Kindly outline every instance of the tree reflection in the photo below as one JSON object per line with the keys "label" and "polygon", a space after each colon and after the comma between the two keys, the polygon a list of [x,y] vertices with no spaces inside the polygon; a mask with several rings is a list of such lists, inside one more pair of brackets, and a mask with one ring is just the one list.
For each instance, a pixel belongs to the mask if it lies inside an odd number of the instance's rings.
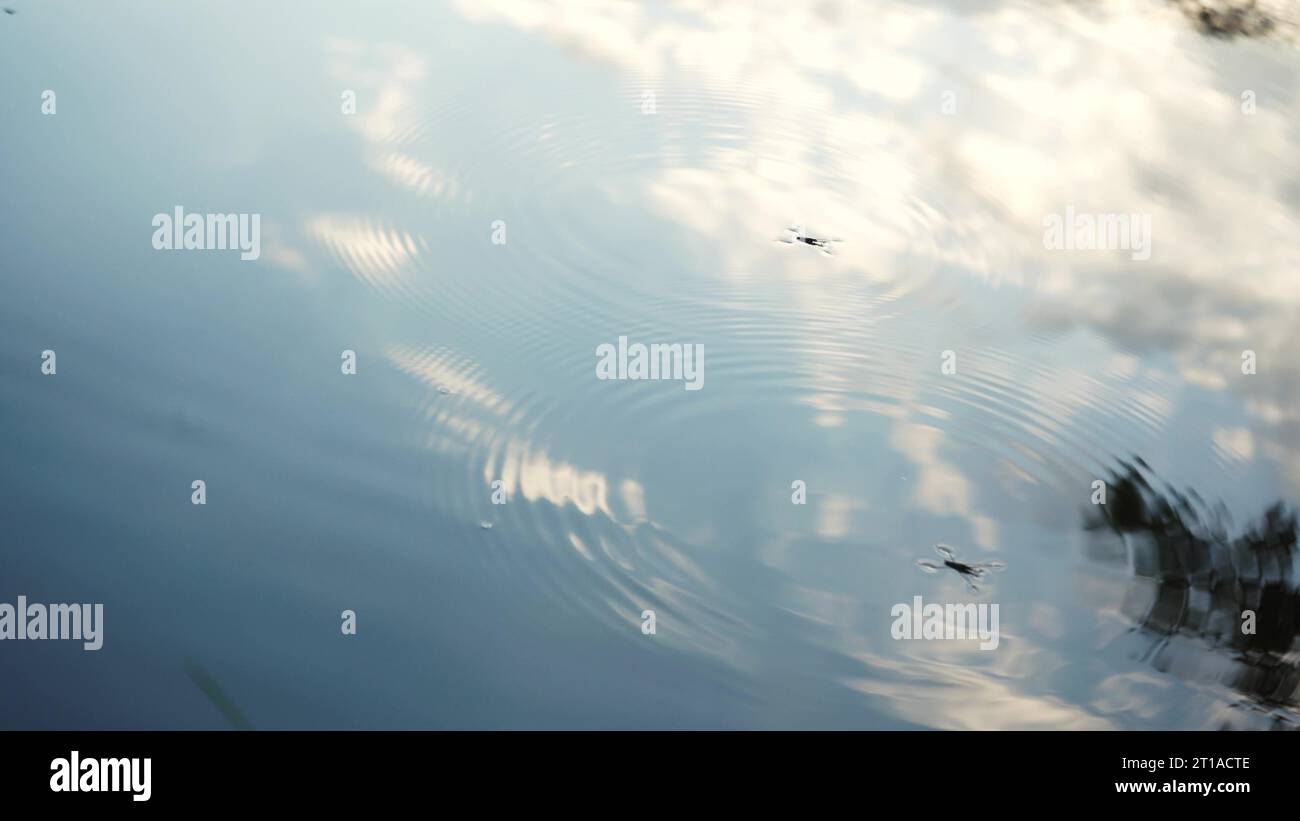
{"label": "tree reflection", "polygon": [[1109,477],[1106,504],[1094,506],[1087,525],[1091,530],[1110,528],[1125,542],[1134,577],[1125,596],[1124,613],[1136,623],[1134,629],[1153,639],[1143,656],[1160,671],[1217,680],[1244,694],[1243,706],[1268,712],[1281,723],[1300,724],[1296,709],[1300,688],[1300,663],[1293,649],[1300,631],[1300,594],[1293,577],[1298,524],[1295,511],[1279,500],[1237,533],[1225,505],[1209,504],[1193,491],[1156,486],[1149,467],[1140,459],[1122,463]]}

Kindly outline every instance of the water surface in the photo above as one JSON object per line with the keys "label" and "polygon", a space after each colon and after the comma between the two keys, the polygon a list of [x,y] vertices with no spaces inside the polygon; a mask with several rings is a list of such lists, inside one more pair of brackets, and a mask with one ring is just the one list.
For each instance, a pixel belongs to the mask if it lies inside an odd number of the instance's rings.
{"label": "water surface", "polygon": [[[0,244],[0,600],[104,602],[105,647],[90,653],[69,642],[0,643],[4,727],[1256,728],[1296,721],[1294,525],[1284,511],[1300,497],[1300,51],[1284,37],[1209,37],[1166,2],[613,3],[468,0],[448,3],[21,3],[0,20]],[[891,639],[891,606],[914,598],[1000,604],[1000,647]],[[151,218],[174,208],[261,214],[262,256],[153,250]],[[596,347],[619,339],[703,345],[704,385],[596,379]],[[1150,214],[1153,252],[1047,250],[1042,220],[1063,211]],[[941,542],[968,560],[1004,562],[974,598],[959,575],[920,572]],[[788,225],[843,239],[833,255],[776,241]],[[1248,607],[1271,625],[1259,640],[1232,629]],[[1106,510],[1090,504],[1096,479],[1112,489]],[[340,634],[343,609],[357,612],[357,636]],[[192,480],[207,482],[207,505],[190,504]],[[57,375],[40,374],[44,349],[58,352]],[[357,375],[340,373],[342,350],[357,352]],[[57,92],[57,114],[41,114],[42,90]],[[656,634],[642,634],[642,611],[656,611]],[[807,504],[791,504],[793,481],[806,483]],[[342,91],[356,92],[356,114],[341,112]]]}

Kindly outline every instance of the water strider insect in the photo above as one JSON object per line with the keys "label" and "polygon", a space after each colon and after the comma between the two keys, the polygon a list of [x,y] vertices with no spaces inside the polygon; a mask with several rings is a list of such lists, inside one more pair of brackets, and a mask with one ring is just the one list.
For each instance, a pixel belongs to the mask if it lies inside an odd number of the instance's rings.
{"label": "water strider insect", "polygon": [[786,235],[776,241],[786,244],[803,243],[820,249],[826,255],[834,255],[833,243],[844,242],[839,238],[821,238],[805,235],[802,226],[792,225],[785,229]]}
{"label": "water strider insect", "polygon": [[991,570],[1001,570],[1005,568],[1005,563],[998,561],[975,563],[970,563],[959,561],[953,548],[941,543],[934,546],[935,551],[945,560],[941,564],[925,559],[918,559],[917,563],[926,573],[933,573],[941,571],[945,567],[954,570],[965,580],[969,588],[974,592],[979,592],[979,588],[975,581],[982,579],[985,573]]}

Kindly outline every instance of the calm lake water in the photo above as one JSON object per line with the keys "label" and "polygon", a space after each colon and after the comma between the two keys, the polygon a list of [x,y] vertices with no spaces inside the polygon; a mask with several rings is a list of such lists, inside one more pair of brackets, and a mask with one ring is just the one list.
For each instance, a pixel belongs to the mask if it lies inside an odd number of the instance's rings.
{"label": "calm lake water", "polygon": [[[609,3],[581,10],[558,0],[466,0],[448,3],[11,3],[16,14],[0,16],[0,455],[0,602],[103,602],[103,649],[88,653],[75,641],[0,642],[0,727],[531,728],[1173,728],[1294,726],[1297,719],[1295,503],[1300,489],[1300,49],[1283,37],[1209,37],[1169,2]],[[184,211],[260,214],[260,252],[154,250],[153,217]],[[1000,643],[894,639],[892,608],[924,602],[998,604]],[[597,379],[597,350],[618,340],[703,346],[702,382]],[[1049,249],[1045,223],[1078,214],[1148,217],[1148,250]],[[958,572],[924,573],[942,542],[964,562],[1004,562],[972,591]],[[789,225],[832,242],[833,255],[790,239]],[[355,611],[356,636],[342,633],[342,610]],[[356,375],[342,374],[342,351],[356,352]],[[57,373],[42,374],[42,351],[56,352]],[[206,505],[192,505],[193,481],[206,482]]]}

